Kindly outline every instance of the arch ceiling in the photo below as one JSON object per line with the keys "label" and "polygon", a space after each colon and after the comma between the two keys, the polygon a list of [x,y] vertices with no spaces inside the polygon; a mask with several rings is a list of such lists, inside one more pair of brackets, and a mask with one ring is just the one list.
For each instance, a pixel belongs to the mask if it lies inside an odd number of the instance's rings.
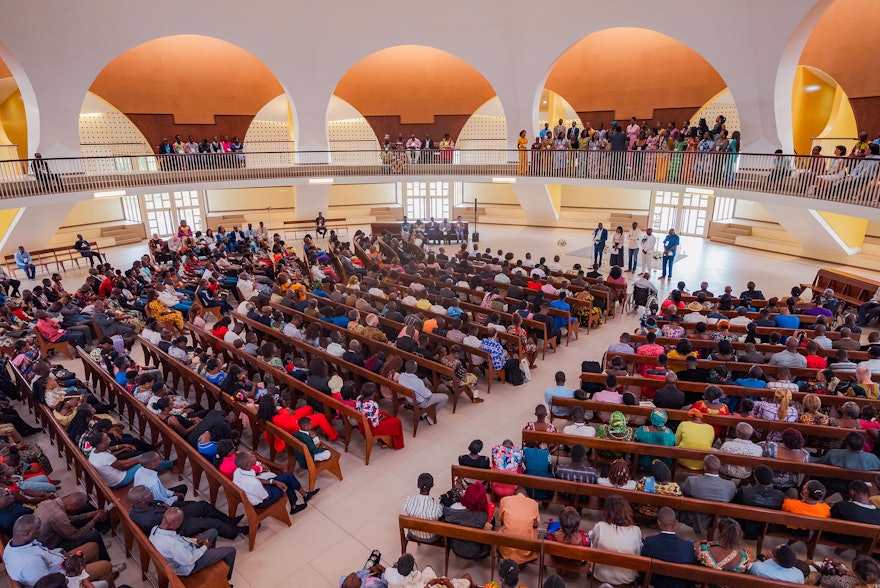
{"label": "arch ceiling", "polygon": [[244,137],[253,118],[266,104],[285,91],[273,72],[259,59],[234,44],[215,38],[197,35],[176,35],[152,40],[137,46],[119,55],[104,68],[91,84],[90,91],[114,106],[134,122],[153,145],[157,145],[164,137],[179,134],[185,138],[191,133],[198,139],[224,135]]}
{"label": "arch ceiling", "polygon": [[836,0],[825,12],[814,27],[800,57],[800,65],[812,67],[820,70],[835,80],[845,91],[852,106],[859,128],[875,133],[880,129],[880,71],[872,44],[872,32],[880,28],[880,3],[861,0]]}
{"label": "arch ceiling", "polygon": [[455,140],[471,115],[490,99],[496,96],[496,92],[480,72],[462,59],[436,48],[414,45],[403,45],[389,48],[373,53],[350,68],[337,84],[334,95],[348,103],[366,118],[380,139],[387,133],[394,137],[401,132],[407,137],[414,133],[421,138],[428,133],[436,140],[448,132]]}
{"label": "arch ceiling", "polygon": [[553,66],[544,87],[565,98],[579,114],[581,119],[596,124],[616,119],[625,121],[634,115],[640,120],[669,122],[687,119],[704,104],[726,87],[726,83],[708,61],[686,45],[668,36],[648,29],[623,27],[598,31],[583,38],[562,54]]}

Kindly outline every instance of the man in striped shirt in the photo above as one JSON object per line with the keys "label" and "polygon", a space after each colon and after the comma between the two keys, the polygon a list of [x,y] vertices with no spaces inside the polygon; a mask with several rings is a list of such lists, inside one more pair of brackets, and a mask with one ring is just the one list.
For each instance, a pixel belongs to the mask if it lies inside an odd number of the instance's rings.
{"label": "man in striped shirt", "polygon": [[[419,494],[408,497],[404,503],[404,510],[408,516],[433,521],[439,520],[443,512],[443,508],[438,499],[431,497],[430,492],[434,484],[433,476],[428,473],[421,473],[418,478]],[[428,543],[434,543],[440,540],[439,536],[419,531],[409,530],[407,534],[410,540]]]}

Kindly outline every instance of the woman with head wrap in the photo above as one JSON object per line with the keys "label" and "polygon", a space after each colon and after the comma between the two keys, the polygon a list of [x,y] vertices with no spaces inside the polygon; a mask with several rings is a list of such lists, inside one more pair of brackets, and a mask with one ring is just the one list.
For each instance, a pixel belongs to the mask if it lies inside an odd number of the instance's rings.
{"label": "woman with head wrap", "polygon": [[[608,423],[599,426],[597,432],[597,438],[621,441],[633,441],[634,430],[627,426],[626,416],[621,411],[615,411],[611,415]],[[605,450],[599,450],[599,456],[608,459],[617,459],[623,456],[625,452],[620,452]]]}
{"label": "woman with head wrap", "polygon": [[[643,443],[672,447],[676,445],[675,433],[666,425],[668,418],[667,412],[663,409],[658,409],[653,410],[650,414],[650,425],[645,425],[637,429],[634,436],[635,441]],[[640,455],[638,461],[639,469],[650,469],[652,463],[655,459],[659,459],[664,462],[667,466],[671,466],[672,462],[671,458],[658,458],[648,455]]]}
{"label": "woman with head wrap", "polygon": [[[710,425],[703,423],[702,418],[703,414],[699,409],[691,408],[688,412],[688,420],[680,423],[675,433],[676,445],[680,447],[706,451],[711,450],[715,437],[714,428]],[[698,471],[703,469],[703,460],[677,459],[679,465],[689,469]]]}
{"label": "woman with head wrap", "polygon": [[[444,508],[443,521],[449,523],[479,529],[493,529],[492,516],[495,505],[488,501],[486,488],[482,482],[476,481],[467,487],[459,502]],[[449,546],[458,557],[469,559],[480,559],[488,556],[490,552],[490,545],[457,539],[448,539]]]}

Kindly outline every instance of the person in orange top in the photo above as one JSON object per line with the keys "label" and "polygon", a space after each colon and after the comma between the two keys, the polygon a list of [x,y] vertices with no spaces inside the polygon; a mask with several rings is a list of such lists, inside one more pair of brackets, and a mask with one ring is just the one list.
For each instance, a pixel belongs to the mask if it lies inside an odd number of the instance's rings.
{"label": "person in orange top", "polygon": [[[728,415],[730,414],[728,405],[720,401],[723,394],[722,388],[712,385],[707,387],[704,393],[704,399],[693,404],[692,409],[696,409],[704,414],[721,415]],[[721,433],[723,427],[719,425],[714,425],[715,434],[717,438]]]}
{"label": "person in orange top", "polygon": [[[826,494],[825,486],[817,480],[809,480],[802,488],[800,500],[788,498],[784,500],[781,510],[795,514],[811,516],[819,518],[830,518],[830,506],[823,501]],[[797,529],[789,528],[789,530],[806,535],[809,531],[805,529]]]}

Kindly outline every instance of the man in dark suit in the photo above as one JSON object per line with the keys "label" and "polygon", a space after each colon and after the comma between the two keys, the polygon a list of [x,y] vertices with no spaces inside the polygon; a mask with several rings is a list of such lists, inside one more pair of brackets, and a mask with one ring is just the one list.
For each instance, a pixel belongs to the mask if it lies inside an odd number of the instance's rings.
{"label": "man in dark suit", "polygon": [[594,256],[593,263],[601,266],[603,257],[604,250],[608,237],[608,231],[604,228],[602,223],[598,223],[598,227],[593,231]]}
{"label": "man in dark suit", "polygon": [[667,409],[679,410],[684,406],[686,398],[685,393],[676,387],[678,378],[674,371],[668,371],[665,377],[665,386],[657,390],[654,395],[653,402],[656,407]]}
{"label": "man in dark suit", "polygon": [[[733,499],[737,489],[734,482],[720,478],[720,471],[721,463],[718,457],[714,455],[708,455],[703,460],[704,474],[700,476],[691,476],[685,479],[681,487],[684,495],[704,500],[728,503]],[[692,527],[696,533],[703,534],[711,526],[712,514],[702,513],[682,512],[680,516],[680,521]]]}
{"label": "man in dark suit", "polygon": [[[675,532],[678,525],[675,511],[668,507],[664,507],[659,510],[657,521],[661,533],[644,539],[641,555],[672,563],[685,564],[695,564],[695,554],[693,542],[678,537]],[[651,581],[654,588],[691,588],[693,583],[684,579],[652,574]]]}

